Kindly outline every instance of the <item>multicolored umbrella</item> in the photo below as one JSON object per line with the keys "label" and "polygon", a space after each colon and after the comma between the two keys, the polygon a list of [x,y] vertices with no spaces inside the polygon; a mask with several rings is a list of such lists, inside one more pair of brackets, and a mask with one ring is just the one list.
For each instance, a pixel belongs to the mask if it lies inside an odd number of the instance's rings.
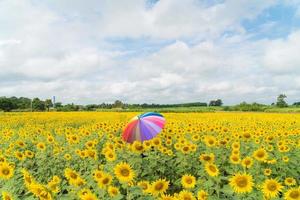
{"label": "multicolored umbrella", "polygon": [[165,121],[164,117],[161,114],[153,112],[148,112],[140,115],[136,116],[130,120],[123,132],[122,136],[123,140],[129,143],[132,143],[137,140],[138,141],[142,141],[149,140],[156,136],[162,129],[164,127]]}

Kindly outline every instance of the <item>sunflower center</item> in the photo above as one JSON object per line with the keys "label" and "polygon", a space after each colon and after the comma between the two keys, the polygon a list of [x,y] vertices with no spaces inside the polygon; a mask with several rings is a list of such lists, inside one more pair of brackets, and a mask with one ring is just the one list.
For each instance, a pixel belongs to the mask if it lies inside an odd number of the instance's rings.
{"label": "sunflower center", "polygon": [[161,190],[163,187],[163,183],[157,183],[155,186],[155,190]]}
{"label": "sunflower center", "polygon": [[112,191],[111,189],[112,194],[117,195],[117,190],[113,189]]}
{"label": "sunflower center", "polygon": [[78,174],[72,173],[71,172],[70,177],[73,179],[77,179],[78,176],[76,175]]}
{"label": "sunflower center", "polygon": [[216,172],[216,168],[214,166],[210,165],[209,167],[210,171],[215,172]]}
{"label": "sunflower center", "polygon": [[278,186],[274,183],[269,183],[267,186],[268,190],[272,191],[276,191],[277,187]]}
{"label": "sunflower center", "polygon": [[210,156],[204,156],[204,158],[202,158],[206,161],[209,161],[210,160]]}
{"label": "sunflower center", "polygon": [[232,158],[233,161],[238,161],[238,157],[235,156],[233,157]]}
{"label": "sunflower center", "polygon": [[141,150],[143,149],[143,146],[139,145],[138,146],[137,144],[136,149],[140,151]]}
{"label": "sunflower center", "polygon": [[214,140],[210,140],[207,142],[211,145],[214,144]]}
{"label": "sunflower center", "polygon": [[246,160],[245,163],[246,165],[250,165],[250,160]]}
{"label": "sunflower center", "polygon": [[188,151],[189,150],[189,146],[188,148],[187,146],[183,148],[184,151]]}
{"label": "sunflower center", "polygon": [[8,196],[6,196],[5,195],[4,200],[10,200],[12,199]]}
{"label": "sunflower center", "polygon": [[148,188],[147,184],[141,184],[142,189],[145,190]]}
{"label": "sunflower center", "polygon": [[4,168],[2,171],[2,174],[7,175],[9,175],[10,171],[8,168]]}
{"label": "sunflower center", "polygon": [[261,158],[264,157],[265,153],[264,155],[264,152],[261,151],[257,153],[257,157]]}
{"label": "sunflower center", "polygon": [[129,170],[127,169],[121,169],[121,172],[122,176],[129,176]]}
{"label": "sunflower center", "polygon": [[183,200],[192,200],[192,199],[189,195],[185,195],[183,198]]}
{"label": "sunflower center", "polygon": [[242,187],[246,187],[248,183],[246,178],[242,177],[241,177],[237,179],[236,182],[237,186]]}
{"label": "sunflower center", "polygon": [[191,178],[187,178],[186,181],[189,185],[190,184],[192,183],[192,179]]}
{"label": "sunflower center", "polygon": [[104,178],[102,182],[104,184],[108,184],[109,180],[108,178]]}
{"label": "sunflower center", "polygon": [[289,196],[294,199],[298,199],[300,197],[300,193],[297,191],[292,191]]}

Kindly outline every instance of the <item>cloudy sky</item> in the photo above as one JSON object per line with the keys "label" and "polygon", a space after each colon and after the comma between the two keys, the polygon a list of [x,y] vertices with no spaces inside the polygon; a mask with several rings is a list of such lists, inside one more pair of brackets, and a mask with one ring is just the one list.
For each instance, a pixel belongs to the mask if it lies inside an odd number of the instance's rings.
{"label": "cloudy sky", "polygon": [[204,101],[221,97],[226,104],[234,104],[242,101],[268,103],[275,101],[277,94],[284,93],[288,96],[288,102],[300,101],[300,1],[252,0],[159,0],[49,0],[0,0],[0,96],[19,96],[47,98],[55,95],[58,101],[65,103],[72,102],[86,104],[92,103],[111,102],[117,99],[131,103],[170,103]]}

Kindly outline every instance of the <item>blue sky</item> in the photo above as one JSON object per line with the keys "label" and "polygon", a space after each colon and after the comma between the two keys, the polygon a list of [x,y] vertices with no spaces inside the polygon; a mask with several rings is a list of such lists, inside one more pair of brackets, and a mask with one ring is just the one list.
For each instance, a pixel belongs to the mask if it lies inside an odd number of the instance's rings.
{"label": "blue sky", "polygon": [[126,1],[110,0],[90,0],[85,2],[78,0],[23,0],[0,0],[0,96],[22,96],[48,98],[55,95],[58,101],[87,104],[92,103],[111,102],[117,99],[131,103],[173,103],[203,101],[220,98],[227,104],[234,104],[242,101],[268,103],[275,102],[277,94],[286,93],[289,102],[300,101],[300,43],[300,1],[254,0],[250,1],[243,0],[239,1],[175,0],[130,0]]}

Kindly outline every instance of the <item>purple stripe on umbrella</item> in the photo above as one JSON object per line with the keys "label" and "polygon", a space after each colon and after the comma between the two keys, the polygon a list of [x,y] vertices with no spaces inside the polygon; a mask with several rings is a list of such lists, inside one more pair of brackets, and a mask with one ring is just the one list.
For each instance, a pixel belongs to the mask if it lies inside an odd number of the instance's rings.
{"label": "purple stripe on umbrella", "polygon": [[161,126],[160,128],[160,126],[145,118],[145,119],[142,120],[145,121],[147,125],[151,126],[156,132],[160,132],[162,128]]}
{"label": "purple stripe on umbrella", "polygon": [[154,137],[158,134],[156,133],[159,133],[161,130],[161,128],[153,123],[150,122],[146,120],[142,119],[142,121],[145,123],[143,123],[150,132],[153,138]]}
{"label": "purple stripe on umbrella", "polygon": [[152,130],[148,128],[143,120],[140,120],[140,128],[141,132],[145,133],[141,135],[141,137],[142,141],[151,139],[153,136],[150,130]]}

